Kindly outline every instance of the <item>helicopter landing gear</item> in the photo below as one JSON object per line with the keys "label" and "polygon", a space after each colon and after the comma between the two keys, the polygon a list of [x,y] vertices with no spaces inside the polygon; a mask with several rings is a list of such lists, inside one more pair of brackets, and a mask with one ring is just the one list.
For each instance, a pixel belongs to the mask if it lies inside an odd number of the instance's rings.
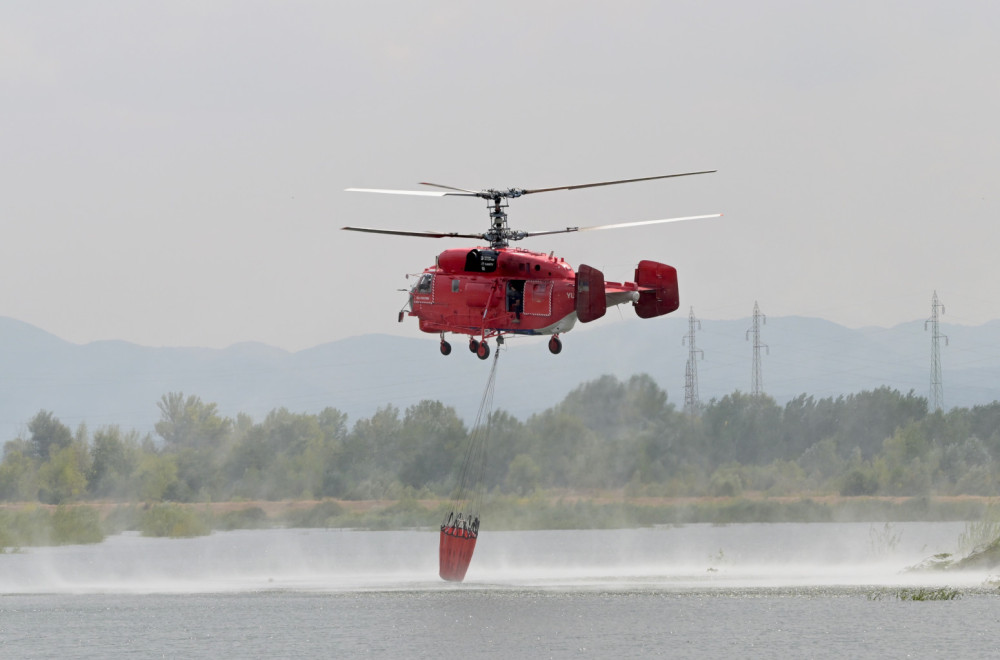
{"label": "helicopter landing gear", "polygon": [[479,343],[476,352],[477,356],[482,360],[486,360],[490,354],[490,348],[487,342],[485,340]]}
{"label": "helicopter landing gear", "polygon": [[548,348],[552,354],[559,354],[562,349],[562,343],[558,336],[559,335],[553,335],[550,339],[548,343]]}
{"label": "helicopter landing gear", "polygon": [[479,347],[479,343],[475,338],[470,338],[469,347],[470,352],[477,353]]}
{"label": "helicopter landing gear", "polygon": [[442,338],[440,345],[440,351],[442,355],[446,356],[450,354],[452,349],[451,344]]}

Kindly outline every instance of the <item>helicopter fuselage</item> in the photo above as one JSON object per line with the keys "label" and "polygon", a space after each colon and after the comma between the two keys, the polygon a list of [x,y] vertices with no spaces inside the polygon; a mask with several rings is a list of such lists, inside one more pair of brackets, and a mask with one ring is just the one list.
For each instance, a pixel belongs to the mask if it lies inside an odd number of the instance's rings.
{"label": "helicopter fuselage", "polygon": [[428,333],[454,332],[491,337],[501,332],[521,334],[554,334],[567,331],[575,325],[575,271],[563,260],[553,256],[515,248],[448,249],[439,255],[435,266],[425,269],[411,290],[410,315],[418,317],[420,329]]}
{"label": "helicopter fuselage", "polygon": [[[421,331],[441,334],[443,353],[445,332],[471,335],[474,351],[477,336],[479,343],[497,335],[557,335],[571,330],[578,321],[586,323],[604,315],[606,307],[631,302],[641,317],[647,318],[668,313],[679,307],[676,270],[666,265],[644,260],[636,270],[636,282],[605,282],[601,272],[584,264],[577,273],[563,258],[518,248],[477,247],[450,249],[439,254],[435,265],[424,270],[409,291],[409,316],[417,317]],[[561,347],[557,339],[549,348],[555,353]]]}

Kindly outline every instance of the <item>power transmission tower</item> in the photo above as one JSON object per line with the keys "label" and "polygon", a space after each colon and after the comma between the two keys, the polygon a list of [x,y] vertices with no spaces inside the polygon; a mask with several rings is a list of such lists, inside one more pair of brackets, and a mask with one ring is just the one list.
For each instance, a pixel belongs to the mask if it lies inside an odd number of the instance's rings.
{"label": "power transmission tower", "polygon": [[684,413],[696,417],[700,415],[701,407],[699,395],[696,360],[699,354],[703,360],[705,355],[702,350],[696,348],[695,335],[696,327],[701,330],[701,322],[697,320],[691,306],[689,314],[689,332],[682,339],[682,346],[686,343],[689,348],[689,355],[686,366],[685,377],[685,390]]}
{"label": "power transmission tower", "polygon": [[757,301],[755,301],[753,313],[752,326],[745,334],[748,341],[752,333],[753,341],[752,389],[751,393],[754,398],[759,397],[764,393],[762,381],[760,348],[764,348],[769,355],[769,348],[766,344],[762,344],[760,340],[760,326],[766,323],[766,316],[760,312]]}
{"label": "power transmission tower", "polygon": [[941,314],[945,313],[945,306],[940,302],[935,289],[932,298],[931,317],[925,321],[925,332],[930,324],[932,339],[932,351],[930,385],[930,406],[932,411],[938,411],[943,409],[943,383],[940,356],[940,339],[944,338],[946,347],[948,343],[948,337],[940,333],[939,322],[939,309]]}

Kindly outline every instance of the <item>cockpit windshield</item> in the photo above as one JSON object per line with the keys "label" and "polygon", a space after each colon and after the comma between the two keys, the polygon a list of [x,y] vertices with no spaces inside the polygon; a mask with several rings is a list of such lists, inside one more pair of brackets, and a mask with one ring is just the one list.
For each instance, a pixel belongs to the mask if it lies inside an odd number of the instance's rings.
{"label": "cockpit windshield", "polygon": [[412,290],[413,293],[422,294],[430,294],[432,289],[433,275],[430,273],[423,273],[418,281],[414,286]]}

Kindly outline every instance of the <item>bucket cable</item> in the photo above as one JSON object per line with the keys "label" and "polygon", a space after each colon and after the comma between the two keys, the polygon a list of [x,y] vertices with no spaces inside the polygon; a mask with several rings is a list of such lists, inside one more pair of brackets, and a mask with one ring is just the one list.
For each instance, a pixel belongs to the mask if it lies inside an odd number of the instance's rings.
{"label": "bucket cable", "polygon": [[449,525],[453,520],[454,512],[465,513],[465,520],[474,521],[474,532],[478,532],[479,515],[485,496],[485,473],[488,448],[488,441],[493,421],[492,415],[498,359],[501,351],[497,350],[494,355],[493,363],[469,440],[459,474],[458,485],[452,508],[443,526]]}

